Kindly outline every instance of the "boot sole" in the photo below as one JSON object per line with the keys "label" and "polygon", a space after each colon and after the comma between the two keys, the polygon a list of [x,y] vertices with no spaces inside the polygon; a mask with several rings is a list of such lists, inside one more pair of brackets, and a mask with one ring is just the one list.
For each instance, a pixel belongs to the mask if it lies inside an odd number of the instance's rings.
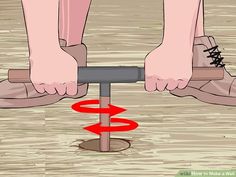
{"label": "boot sole", "polygon": [[171,94],[178,97],[182,97],[191,96],[203,102],[212,104],[217,105],[232,106],[236,106],[236,97],[222,96],[217,95],[201,91],[201,90],[191,87],[186,87],[185,89],[181,90],[182,89],[177,89],[173,91],[170,91]]}

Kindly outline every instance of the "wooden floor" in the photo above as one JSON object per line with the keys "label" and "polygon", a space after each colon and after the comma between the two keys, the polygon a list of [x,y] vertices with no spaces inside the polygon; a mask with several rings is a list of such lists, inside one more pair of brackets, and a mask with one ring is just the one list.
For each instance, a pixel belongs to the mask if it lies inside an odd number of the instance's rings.
{"label": "wooden floor", "polygon": [[[83,130],[84,127],[98,122],[98,116],[77,113],[71,110],[70,106],[79,100],[66,99],[54,105],[27,109],[0,110],[0,176],[9,177],[21,176],[26,177],[101,177],[138,176],[142,177],[151,176],[173,176],[181,169],[231,169],[236,167],[236,108],[206,104],[192,98],[177,98],[165,92],[152,94],[146,93],[143,88],[143,83],[136,84],[120,84],[112,86],[112,103],[129,109],[120,116],[137,121],[140,125],[137,130],[129,132],[112,134],[113,137],[119,137],[128,139],[132,141],[132,148],[119,153],[100,153],[81,150],[76,147],[81,141],[97,137]],[[105,0],[93,1],[86,29],[85,41],[89,50],[88,65],[93,66],[113,65],[142,66],[145,55],[161,42],[162,34],[162,1],[151,0],[147,1],[143,0],[121,0],[117,1]],[[20,0],[0,0],[0,78],[5,79],[8,68],[24,68],[28,66],[27,60],[28,54],[27,43]],[[236,0],[207,0],[205,5],[206,11],[206,29],[207,33],[215,36],[223,53],[226,66],[231,73],[236,75]],[[98,85],[90,85],[89,92],[85,99],[96,99],[98,95]]]}

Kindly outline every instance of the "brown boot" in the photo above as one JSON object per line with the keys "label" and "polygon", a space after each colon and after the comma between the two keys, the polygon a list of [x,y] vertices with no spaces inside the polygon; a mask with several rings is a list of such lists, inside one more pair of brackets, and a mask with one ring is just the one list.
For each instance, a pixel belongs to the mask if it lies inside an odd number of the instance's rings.
{"label": "brown boot", "polygon": [[[236,106],[236,86],[235,77],[232,77],[230,73],[224,68],[224,79],[215,81],[212,80],[208,81],[190,81],[188,85],[185,89],[181,90],[182,89],[176,89],[170,92],[172,94],[180,97],[191,96],[201,101],[208,103],[222,105],[232,106]],[[218,47],[213,37],[204,36],[202,37],[195,38],[194,47],[193,67],[224,67],[224,64],[222,63],[223,57],[221,57],[221,53],[218,49]]]}
{"label": "brown boot", "polygon": [[[88,84],[78,84],[78,91],[77,95],[73,96],[69,96],[67,95],[61,96],[58,94],[50,95],[46,93],[41,94],[36,91],[32,83],[10,83],[8,80],[4,80],[0,82],[0,108],[24,108],[29,107],[42,106],[51,104],[55,103],[64,98],[74,98],[74,99],[82,97],[86,95],[87,94]],[[66,47],[66,42],[62,40],[60,40],[60,44],[62,49],[69,54],[75,58],[78,63],[78,66],[86,66],[87,60],[87,50],[85,45],[80,45],[70,46]]]}

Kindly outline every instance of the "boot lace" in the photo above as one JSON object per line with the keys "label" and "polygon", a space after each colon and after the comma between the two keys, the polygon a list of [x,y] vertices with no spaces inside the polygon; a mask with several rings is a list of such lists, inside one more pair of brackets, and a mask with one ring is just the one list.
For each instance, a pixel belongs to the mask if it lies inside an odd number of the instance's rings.
{"label": "boot lace", "polygon": [[224,64],[223,64],[222,60],[225,58],[221,56],[221,51],[219,51],[218,46],[219,45],[214,46],[214,47],[204,50],[204,52],[209,52],[210,55],[206,57],[211,58],[212,58],[213,61],[209,64],[213,65],[213,64],[217,67],[223,67],[226,65]]}

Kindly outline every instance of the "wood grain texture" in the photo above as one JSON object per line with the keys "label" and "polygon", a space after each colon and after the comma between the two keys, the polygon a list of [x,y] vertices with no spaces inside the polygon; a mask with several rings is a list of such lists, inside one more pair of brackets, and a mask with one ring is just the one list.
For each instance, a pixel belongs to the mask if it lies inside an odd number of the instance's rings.
{"label": "wood grain texture", "polygon": [[[0,110],[0,176],[9,177],[23,176],[28,177],[87,177],[152,176],[173,176],[181,169],[230,169],[236,167],[236,108],[204,104],[192,98],[178,98],[171,95],[166,92],[151,94],[145,92],[142,83],[136,84],[117,84],[112,86],[112,104],[124,107],[129,110],[121,115],[119,115],[136,121],[141,125],[137,130],[123,133],[113,133],[112,137],[126,138],[132,141],[132,148],[119,153],[99,153],[80,150],[76,147],[81,141],[98,137],[85,131],[83,127],[98,122],[98,115],[80,114],[71,110],[70,106],[79,100],[66,99],[50,106],[26,109]],[[143,0],[121,0],[117,1],[105,0],[93,1],[84,39],[89,49],[89,66],[117,65],[134,65],[143,66],[143,60],[147,53],[160,43],[162,36],[162,1],[151,0],[147,1]],[[29,65],[27,59],[28,55],[27,42],[20,0],[0,0],[0,79],[6,78],[8,68],[25,68]],[[205,5],[206,11],[206,32],[215,36],[225,58],[226,67],[232,74],[236,74],[236,0],[207,0]],[[84,99],[97,99],[99,93],[97,85],[91,85],[88,94]]]}

